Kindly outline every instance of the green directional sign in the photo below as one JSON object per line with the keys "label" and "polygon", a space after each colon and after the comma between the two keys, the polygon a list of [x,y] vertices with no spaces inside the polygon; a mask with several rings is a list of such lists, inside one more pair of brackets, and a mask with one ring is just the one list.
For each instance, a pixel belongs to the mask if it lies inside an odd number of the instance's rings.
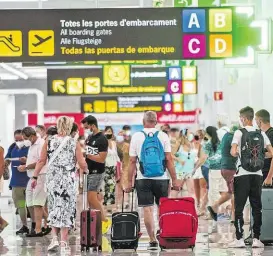
{"label": "green directional sign", "polygon": [[197,0],[174,0],[174,7],[188,7],[192,6],[193,3],[192,2]]}
{"label": "green directional sign", "polygon": [[174,0],[174,7],[211,7],[220,6],[227,3],[227,0]]}
{"label": "green directional sign", "polygon": [[198,0],[198,7],[209,7],[220,6],[227,3],[227,0]]}

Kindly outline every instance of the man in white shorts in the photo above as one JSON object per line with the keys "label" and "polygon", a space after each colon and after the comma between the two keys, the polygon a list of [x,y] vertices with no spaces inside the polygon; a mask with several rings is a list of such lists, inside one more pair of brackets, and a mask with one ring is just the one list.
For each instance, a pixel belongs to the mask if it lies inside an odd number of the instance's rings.
{"label": "man in white shorts", "polygon": [[[32,219],[35,220],[35,231],[33,230],[27,237],[41,237],[45,235],[42,231],[42,220],[44,213],[43,207],[46,205],[47,195],[45,187],[46,171],[46,167],[43,168],[37,180],[37,185],[34,190],[31,185],[36,164],[39,160],[42,149],[45,142],[41,137],[37,136],[36,132],[32,127],[27,127],[22,130],[22,134],[24,138],[25,146],[30,146],[29,150],[26,165],[22,165],[18,167],[18,171],[26,171],[29,177],[31,178],[28,183],[26,191],[26,203],[31,215]],[[51,231],[48,230],[47,233]]]}

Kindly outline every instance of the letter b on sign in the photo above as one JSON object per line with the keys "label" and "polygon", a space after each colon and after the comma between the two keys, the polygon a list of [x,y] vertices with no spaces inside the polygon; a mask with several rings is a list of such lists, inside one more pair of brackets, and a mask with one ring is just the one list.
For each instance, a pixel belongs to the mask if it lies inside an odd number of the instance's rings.
{"label": "letter b on sign", "polygon": [[220,8],[218,9],[210,9],[209,12],[209,28],[210,32],[232,32],[232,10],[230,9],[224,9]]}

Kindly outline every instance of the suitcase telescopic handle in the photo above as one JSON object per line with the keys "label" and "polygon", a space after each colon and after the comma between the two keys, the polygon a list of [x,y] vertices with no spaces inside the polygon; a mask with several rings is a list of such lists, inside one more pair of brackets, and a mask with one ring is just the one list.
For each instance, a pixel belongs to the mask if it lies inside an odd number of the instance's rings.
{"label": "suitcase telescopic handle", "polygon": [[[133,213],[134,205],[134,187],[131,192],[132,194],[132,201],[131,210]],[[122,212],[124,212],[124,202],[125,192],[123,189],[122,203]]]}
{"label": "suitcase telescopic handle", "polygon": [[87,200],[87,195],[88,191],[87,193],[88,189],[87,187],[88,185],[87,179],[87,175],[85,172],[83,175],[83,210],[87,210],[88,207],[86,206],[88,205]]}

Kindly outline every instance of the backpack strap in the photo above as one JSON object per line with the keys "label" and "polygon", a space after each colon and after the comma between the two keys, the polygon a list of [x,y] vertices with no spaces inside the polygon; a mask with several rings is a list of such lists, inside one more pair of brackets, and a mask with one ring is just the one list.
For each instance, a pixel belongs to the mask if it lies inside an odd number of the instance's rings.
{"label": "backpack strap", "polygon": [[144,135],[146,139],[147,135],[144,131],[141,131]]}

